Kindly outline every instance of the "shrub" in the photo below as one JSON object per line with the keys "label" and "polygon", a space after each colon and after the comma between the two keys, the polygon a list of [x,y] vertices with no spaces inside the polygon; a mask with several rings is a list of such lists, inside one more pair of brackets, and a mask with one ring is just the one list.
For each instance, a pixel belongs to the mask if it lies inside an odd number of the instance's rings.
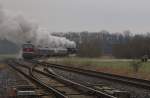
{"label": "shrub", "polygon": [[136,73],[139,72],[140,67],[141,69],[142,63],[140,60],[133,59],[135,60],[131,61],[130,66],[134,69],[132,70]]}

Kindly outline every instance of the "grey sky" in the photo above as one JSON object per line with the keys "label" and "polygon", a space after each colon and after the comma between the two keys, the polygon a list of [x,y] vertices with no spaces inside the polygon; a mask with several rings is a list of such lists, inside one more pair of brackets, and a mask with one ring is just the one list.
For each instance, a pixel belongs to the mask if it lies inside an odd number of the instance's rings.
{"label": "grey sky", "polygon": [[91,31],[99,31],[105,29],[112,32],[127,30],[129,29],[133,32],[145,32],[150,31],[150,0],[0,0],[0,2],[3,6],[3,7],[8,9],[9,10],[17,13],[20,12],[24,14],[24,15],[37,21],[42,27],[46,27],[49,31],[53,32],[54,31],[82,31],[86,30]]}

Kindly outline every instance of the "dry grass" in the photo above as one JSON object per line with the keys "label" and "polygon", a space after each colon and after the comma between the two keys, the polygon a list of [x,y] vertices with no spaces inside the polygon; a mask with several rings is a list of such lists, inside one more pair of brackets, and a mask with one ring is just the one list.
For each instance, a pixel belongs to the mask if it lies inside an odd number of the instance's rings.
{"label": "dry grass", "polygon": [[2,63],[1,65],[0,63],[0,70],[4,69],[4,67],[5,69],[7,65]]}
{"label": "dry grass", "polygon": [[141,64],[141,67],[137,73],[135,73],[133,67],[131,66],[132,60],[122,59],[107,59],[91,58],[93,59],[89,58],[78,58],[72,57],[74,58],[57,58],[49,59],[48,61],[53,63],[62,64],[70,66],[79,67],[84,69],[88,69],[98,71],[112,73],[120,75],[128,76],[132,77],[136,77],[145,79],[149,79],[150,81],[150,61]]}

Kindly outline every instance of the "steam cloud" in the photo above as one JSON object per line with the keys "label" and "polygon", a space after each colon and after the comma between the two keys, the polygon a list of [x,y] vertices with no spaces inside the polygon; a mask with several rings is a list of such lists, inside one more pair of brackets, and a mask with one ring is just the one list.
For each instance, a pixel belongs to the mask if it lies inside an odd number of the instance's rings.
{"label": "steam cloud", "polygon": [[0,8],[0,39],[6,39],[15,43],[19,45],[21,45],[27,41],[31,41],[35,46],[47,47],[51,48],[55,48],[64,47],[62,48],[69,47],[75,47],[76,44],[72,41],[69,41],[68,39],[61,37],[52,36],[46,29],[42,28],[41,28],[36,24],[26,19],[21,15],[13,15],[9,12],[5,10],[1,7]]}

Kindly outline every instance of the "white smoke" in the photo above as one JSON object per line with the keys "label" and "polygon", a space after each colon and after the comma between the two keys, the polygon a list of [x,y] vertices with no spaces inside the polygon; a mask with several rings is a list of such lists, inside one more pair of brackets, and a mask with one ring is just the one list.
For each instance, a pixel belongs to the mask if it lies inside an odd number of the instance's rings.
{"label": "white smoke", "polygon": [[21,15],[13,15],[9,12],[5,10],[1,7],[0,8],[0,39],[6,39],[15,43],[21,46],[21,45],[27,41],[31,41],[34,45],[39,46],[52,48],[56,48],[63,47],[63,48],[68,47],[75,47],[76,45],[73,41],[69,41],[68,39],[61,37],[52,36],[46,29],[42,28],[39,27],[36,23],[32,22],[25,18]]}

